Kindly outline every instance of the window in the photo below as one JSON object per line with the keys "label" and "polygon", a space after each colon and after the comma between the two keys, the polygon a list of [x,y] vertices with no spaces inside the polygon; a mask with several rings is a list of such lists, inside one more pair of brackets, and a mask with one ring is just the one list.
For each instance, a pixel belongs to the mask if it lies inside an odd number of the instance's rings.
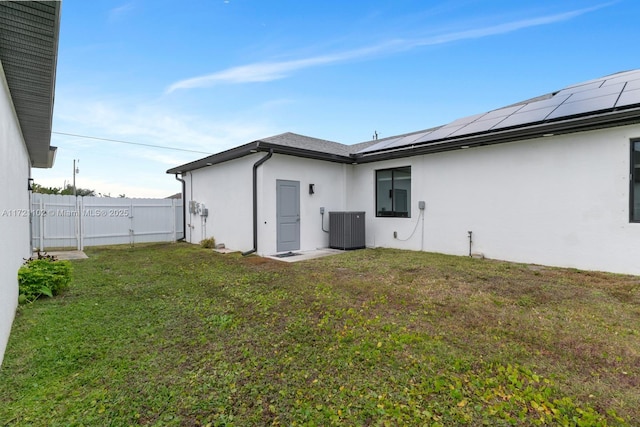
{"label": "window", "polygon": [[410,217],[411,195],[411,167],[403,167],[376,171],[376,217]]}
{"label": "window", "polygon": [[640,222],[640,141],[631,141],[631,151],[630,194],[630,222]]}

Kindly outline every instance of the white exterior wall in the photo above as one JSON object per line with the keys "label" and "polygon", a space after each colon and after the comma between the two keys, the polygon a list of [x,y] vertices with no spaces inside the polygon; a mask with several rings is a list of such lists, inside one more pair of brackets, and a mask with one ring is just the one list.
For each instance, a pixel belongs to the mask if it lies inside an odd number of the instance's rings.
{"label": "white exterior wall", "polygon": [[[192,171],[185,174],[185,191],[184,200],[186,220],[186,241],[197,244],[205,238],[214,237],[217,243],[224,243],[227,248],[243,251],[250,250],[253,246],[253,235],[252,220],[253,216],[252,193],[252,172],[253,164],[266,154],[256,153],[238,159]],[[189,203],[192,199],[204,205],[209,210],[207,219],[198,214],[189,213]]]}
{"label": "white exterior wall", "polygon": [[[276,200],[276,180],[300,181],[300,250],[311,250],[328,246],[328,234],[322,231],[322,218],[319,207],[325,207],[324,226],[328,230],[328,212],[346,209],[346,173],[351,166],[334,163],[275,154],[259,167],[257,176],[258,200],[258,255],[271,255],[277,253]],[[244,252],[253,249],[253,220],[252,183],[253,165],[268,154],[261,152],[230,161],[196,170],[185,175],[185,211],[187,221],[186,241],[198,244],[204,237],[214,237],[217,243],[224,243],[227,248]],[[209,210],[206,227],[202,215],[188,213],[190,199],[205,205]],[[310,183],[315,184],[315,194],[309,195],[308,189]]]}
{"label": "white exterior wall", "polygon": [[[625,273],[640,274],[640,224],[629,223],[629,201],[630,139],[640,137],[640,126],[636,125],[448,152],[357,166],[348,188],[348,210],[367,210],[367,245],[430,251],[466,256],[469,250],[468,231],[473,231],[473,251],[495,259]],[[375,170],[401,166],[412,166],[411,218],[375,218]],[[425,201],[424,232],[419,217],[418,203],[421,199]],[[405,242],[398,240],[408,238],[417,224],[417,229],[412,238]],[[393,231],[398,231],[398,239],[393,239]]]}
{"label": "white exterior wall", "polygon": [[28,153],[21,133],[2,67],[0,66],[0,237],[0,364],[1,364],[17,306],[18,289],[17,272],[24,259],[30,257],[29,226],[29,194],[27,190],[28,179],[30,175],[30,165]]}
{"label": "white exterior wall", "polygon": [[[324,224],[324,229],[329,230],[329,211],[342,211],[346,209],[346,193],[347,171],[353,166],[324,161],[274,154],[259,170],[259,183],[258,204],[260,208],[258,215],[258,254],[263,255],[274,255],[277,250],[276,203],[276,180],[300,181],[300,251],[329,247],[329,234],[322,231],[322,217],[320,213],[320,207],[325,207]],[[309,194],[309,184],[315,184],[315,191],[314,195]]]}

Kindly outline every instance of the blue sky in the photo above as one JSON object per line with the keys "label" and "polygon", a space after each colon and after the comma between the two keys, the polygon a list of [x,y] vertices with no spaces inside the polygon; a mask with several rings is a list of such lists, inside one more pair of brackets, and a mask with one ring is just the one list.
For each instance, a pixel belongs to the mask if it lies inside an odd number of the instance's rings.
{"label": "blue sky", "polygon": [[[59,187],[72,179],[73,159],[80,159],[76,185],[114,196],[165,197],[180,191],[180,185],[166,169],[252,141],[288,131],[347,144],[369,141],[376,130],[381,138],[441,125],[471,114],[484,112],[608,74],[640,67],[638,55],[640,3],[634,0],[496,1],[453,0],[439,1],[395,0],[343,1],[189,0],[184,2],[157,0],[63,0],[52,143],[59,148],[54,169],[33,169],[36,184]],[[169,150],[73,136],[67,134],[173,147],[196,152]]]}

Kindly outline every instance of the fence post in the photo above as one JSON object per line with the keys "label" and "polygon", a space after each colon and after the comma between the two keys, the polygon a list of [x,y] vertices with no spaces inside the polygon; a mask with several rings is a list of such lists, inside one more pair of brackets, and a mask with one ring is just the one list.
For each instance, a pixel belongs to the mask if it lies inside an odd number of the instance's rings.
{"label": "fence post", "polygon": [[39,212],[40,234],[40,243],[39,247],[40,251],[44,251],[44,222],[45,218],[44,205],[44,201],[42,196],[40,196],[39,199],[39,205],[40,209]]}
{"label": "fence post", "polygon": [[172,223],[172,237],[174,244],[177,240],[176,223],[176,199],[170,199],[171,201],[171,215],[169,215],[170,219]]}
{"label": "fence post", "polygon": [[130,202],[129,216],[130,220],[130,243],[131,247],[133,247],[135,243],[135,229],[134,222],[133,207],[134,209],[133,199],[131,199]]}
{"label": "fence post", "polygon": [[79,227],[79,250],[82,251],[84,250],[84,222],[83,218],[84,204],[84,198],[80,197],[79,200],[79,206],[78,210],[79,222],[80,226]]}
{"label": "fence post", "polygon": [[74,194],[75,204],[75,212],[76,216],[75,221],[75,226],[76,247],[79,252],[80,248],[80,224],[79,213],[78,196]]}

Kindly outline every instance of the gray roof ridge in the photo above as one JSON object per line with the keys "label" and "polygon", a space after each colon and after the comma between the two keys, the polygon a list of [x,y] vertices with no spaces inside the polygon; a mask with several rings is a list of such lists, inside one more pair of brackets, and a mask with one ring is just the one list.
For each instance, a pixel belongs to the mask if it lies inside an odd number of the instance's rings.
{"label": "gray roof ridge", "polygon": [[328,154],[339,155],[347,157],[355,152],[352,146],[338,142],[320,138],[313,137],[292,132],[286,132],[258,140],[260,142],[286,147],[294,147],[305,150]]}

